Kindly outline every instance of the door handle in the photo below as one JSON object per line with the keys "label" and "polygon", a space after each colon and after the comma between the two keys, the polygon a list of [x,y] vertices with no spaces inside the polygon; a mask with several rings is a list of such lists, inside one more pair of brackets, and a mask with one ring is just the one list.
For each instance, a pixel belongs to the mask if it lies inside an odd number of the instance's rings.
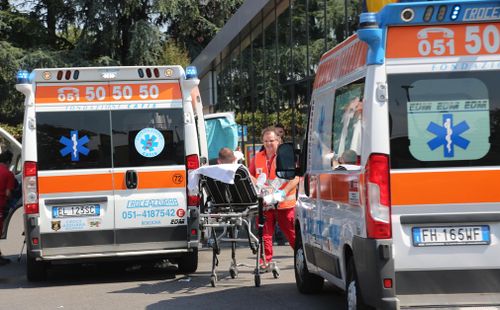
{"label": "door handle", "polygon": [[134,170],[127,170],[125,175],[126,179],[126,187],[129,189],[133,189],[137,188],[138,182],[137,172]]}

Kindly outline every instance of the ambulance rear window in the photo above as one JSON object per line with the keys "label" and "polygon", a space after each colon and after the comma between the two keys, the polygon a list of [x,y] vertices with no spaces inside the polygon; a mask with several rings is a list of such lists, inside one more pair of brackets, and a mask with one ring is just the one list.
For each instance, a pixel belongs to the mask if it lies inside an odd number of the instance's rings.
{"label": "ambulance rear window", "polygon": [[133,167],[167,165],[181,165],[185,163],[184,126],[184,117],[182,109],[159,109],[161,110],[112,111],[114,167]]}
{"label": "ambulance rear window", "polygon": [[39,170],[89,169],[121,167],[134,167],[168,165],[183,165],[185,161],[184,130],[184,117],[182,109],[158,109],[154,110],[126,110],[104,111],[37,112],[37,149]]}
{"label": "ambulance rear window", "polygon": [[36,116],[37,122],[37,144],[38,166],[40,170],[80,169],[93,168],[111,168],[111,161],[110,116],[108,111],[80,111],[78,112],[38,112]]}
{"label": "ambulance rear window", "polygon": [[498,71],[471,72],[424,73],[414,74],[396,74],[388,76],[391,150],[391,168],[425,168],[487,166],[500,165],[500,87],[498,87]]}

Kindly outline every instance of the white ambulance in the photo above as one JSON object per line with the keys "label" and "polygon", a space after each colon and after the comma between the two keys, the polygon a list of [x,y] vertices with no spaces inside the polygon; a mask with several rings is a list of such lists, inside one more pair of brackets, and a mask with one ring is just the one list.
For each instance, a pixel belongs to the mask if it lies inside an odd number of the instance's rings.
{"label": "white ambulance", "polygon": [[318,292],[326,279],[345,291],[347,309],[360,309],[368,306],[379,309],[396,309],[408,307],[447,308],[459,306],[500,305],[500,49],[500,0],[490,1],[404,1],[387,5],[378,13],[368,12],[361,15],[360,28],[356,34],[322,56],[314,85],[307,135],[298,171],[293,160],[293,146],[284,144],[278,151],[278,175],[293,178],[297,172],[301,175],[296,212],[295,274],[298,290],[305,293]]}
{"label": "white ambulance", "polygon": [[193,272],[197,269],[199,230],[198,216],[199,196],[187,192],[187,172],[207,161],[207,148],[201,102],[197,88],[199,81],[194,67],[183,68],[179,66],[139,66],[135,67],[104,67],[36,69],[32,72],[19,71],[16,88],[25,95],[25,107],[22,156],[23,160],[23,197],[26,241],[27,245],[27,276],[29,280],[41,280],[45,278],[47,269],[51,264],[66,262],[95,261],[102,259],[118,259],[169,258],[175,260],[182,272]]}

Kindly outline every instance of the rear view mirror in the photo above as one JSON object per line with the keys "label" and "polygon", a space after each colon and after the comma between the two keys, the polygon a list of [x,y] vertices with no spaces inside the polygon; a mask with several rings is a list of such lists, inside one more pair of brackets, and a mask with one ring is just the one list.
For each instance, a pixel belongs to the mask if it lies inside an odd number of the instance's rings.
{"label": "rear view mirror", "polygon": [[286,143],[279,146],[277,153],[276,166],[276,174],[279,178],[291,180],[297,176],[296,170],[295,151],[292,143]]}

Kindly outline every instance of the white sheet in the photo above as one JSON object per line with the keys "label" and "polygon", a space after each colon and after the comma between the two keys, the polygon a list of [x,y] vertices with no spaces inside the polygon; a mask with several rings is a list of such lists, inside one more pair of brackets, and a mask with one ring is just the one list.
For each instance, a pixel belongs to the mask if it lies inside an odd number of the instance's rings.
{"label": "white sheet", "polygon": [[213,179],[229,184],[234,184],[234,177],[236,172],[241,165],[242,164],[220,164],[216,165],[204,166],[189,172],[188,179],[188,190],[191,192],[199,192],[198,183],[199,185],[199,176],[204,175]]}

